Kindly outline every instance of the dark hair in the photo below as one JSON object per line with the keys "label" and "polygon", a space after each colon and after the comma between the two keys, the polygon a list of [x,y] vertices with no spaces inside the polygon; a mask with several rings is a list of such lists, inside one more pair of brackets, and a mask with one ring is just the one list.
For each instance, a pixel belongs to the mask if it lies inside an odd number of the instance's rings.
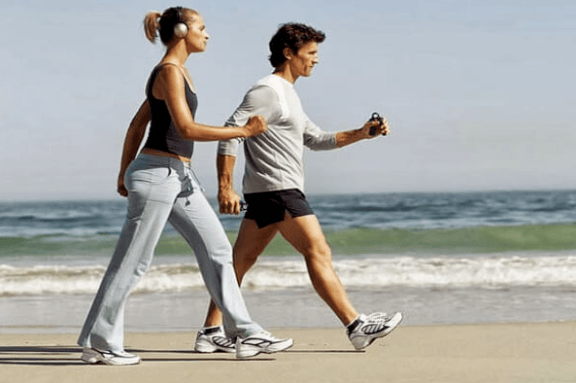
{"label": "dark hair", "polygon": [[155,42],[159,34],[161,42],[166,45],[174,38],[174,28],[176,24],[190,20],[195,16],[200,15],[197,11],[179,6],[166,9],[163,13],[153,11],[146,14],[144,21],[144,27],[146,36],[151,42]]}
{"label": "dark hair", "polygon": [[289,48],[296,54],[301,47],[311,42],[322,43],[325,39],[325,35],[324,33],[302,23],[288,23],[281,25],[275,34],[271,39],[269,43],[269,47],[271,54],[269,57],[270,62],[273,67],[277,68],[285,62],[286,58],[283,52],[285,48]]}

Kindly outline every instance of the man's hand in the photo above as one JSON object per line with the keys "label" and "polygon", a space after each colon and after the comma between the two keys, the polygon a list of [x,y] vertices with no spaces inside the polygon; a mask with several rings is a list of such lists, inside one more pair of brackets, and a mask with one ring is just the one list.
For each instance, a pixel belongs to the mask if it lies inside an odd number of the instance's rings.
{"label": "man's hand", "polygon": [[[381,121],[377,120],[370,120],[364,124],[361,128],[353,130],[347,131],[338,132],[336,135],[336,142],[338,147],[343,147],[362,140],[367,139],[372,139],[377,137],[381,135],[388,135],[390,132],[387,119],[381,116]],[[374,134],[370,134],[370,129],[374,130]]]}
{"label": "man's hand", "polygon": [[[381,116],[381,122],[378,120],[373,120],[366,122],[362,128],[361,128],[366,138],[374,138],[380,135],[388,135],[390,132],[388,122],[385,117]],[[373,135],[369,134],[371,129],[374,129],[375,131]]]}
{"label": "man's hand", "polygon": [[241,210],[240,200],[241,200],[239,196],[234,190],[229,188],[219,190],[218,196],[219,208],[221,214],[228,214],[239,215]]}

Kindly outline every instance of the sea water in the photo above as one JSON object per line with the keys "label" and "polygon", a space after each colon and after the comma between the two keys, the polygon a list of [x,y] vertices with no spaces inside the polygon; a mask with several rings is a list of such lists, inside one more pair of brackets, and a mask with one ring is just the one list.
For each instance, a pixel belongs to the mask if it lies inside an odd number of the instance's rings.
{"label": "sea water", "polygon": [[[333,252],[335,270],[345,286],[355,307],[362,312],[399,310],[405,312],[407,324],[518,322],[576,320],[576,191],[523,191],[519,192],[370,194],[310,196],[309,201],[320,221]],[[0,332],[35,330],[52,331],[78,331],[106,267],[125,218],[126,201],[119,199],[111,201],[69,201],[0,203]],[[192,252],[168,224],[157,248],[154,262],[129,300],[126,312],[127,330],[171,331],[197,329],[201,324],[209,299]],[[267,327],[340,326],[335,316],[313,291],[303,260],[284,240],[277,237],[245,278],[243,292],[252,317]],[[232,242],[236,236],[241,217],[222,215],[221,220]]]}

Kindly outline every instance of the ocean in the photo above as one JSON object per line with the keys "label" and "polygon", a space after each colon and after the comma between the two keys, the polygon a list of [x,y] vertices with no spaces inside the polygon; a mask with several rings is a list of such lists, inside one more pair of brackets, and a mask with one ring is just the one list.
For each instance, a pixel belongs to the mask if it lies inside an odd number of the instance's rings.
{"label": "ocean", "polygon": [[[333,252],[334,266],[358,312],[403,311],[408,325],[520,322],[576,320],[576,190],[455,193],[411,193],[310,196],[309,201],[320,221]],[[112,252],[125,218],[126,200],[105,201],[0,202],[0,332],[75,332],[79,330]],[[168,225],[156,250],[154,263],[128,301],[125,324],[128,331],[196,331],[201,325],[209,299],[190,248]],[[279,235],[246,277],[243,292],[252,317],[266,327],[332,327],[341,325],[312,289],[303,260]],[[231,240],[235,238],[241,217],[219,216]]]}

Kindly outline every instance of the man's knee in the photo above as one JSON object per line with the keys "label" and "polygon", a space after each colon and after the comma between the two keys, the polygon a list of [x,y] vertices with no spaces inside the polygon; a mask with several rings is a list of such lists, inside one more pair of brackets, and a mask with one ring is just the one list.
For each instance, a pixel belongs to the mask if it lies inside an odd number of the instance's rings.
{"label": "man's knee", "polygon": [[246,249],[240,249],[234,248],[233,256],[234,264],[237,265],[242,265],[250,267],[255,263],[261,253],[262,252],[256,251],[246,251]]}
{"label": "man's knee", "polygon": [[303,254],[309,264],[322,267],[332,267],[331,249],[326,241],[318,241],[311,244],[303,249]]}

